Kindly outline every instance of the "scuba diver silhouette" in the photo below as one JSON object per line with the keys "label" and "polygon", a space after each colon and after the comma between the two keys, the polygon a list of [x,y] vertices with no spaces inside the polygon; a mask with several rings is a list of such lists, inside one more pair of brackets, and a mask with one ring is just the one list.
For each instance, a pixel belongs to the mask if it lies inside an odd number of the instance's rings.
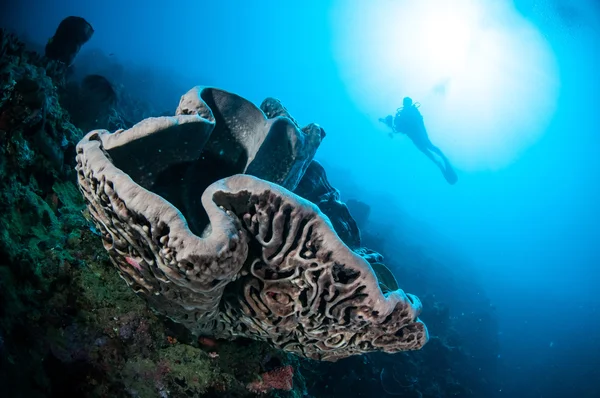
{"label": "scuba diver silhouette", "polygon": [[378,120],[391,128],[390,137],[395,133],[402,133],[408,136],[417,148],[435,163],[442,172],[447,182],[453,185],[457,182],[457,176],[450,163],[441,150],[432,143],[429,138],[424,123],[423,118],[418,108],[421,104],[415,103],[408,97],[403,98],[403,107],[398,108],[395,116],[389,115],[385,118],[381,118]]}

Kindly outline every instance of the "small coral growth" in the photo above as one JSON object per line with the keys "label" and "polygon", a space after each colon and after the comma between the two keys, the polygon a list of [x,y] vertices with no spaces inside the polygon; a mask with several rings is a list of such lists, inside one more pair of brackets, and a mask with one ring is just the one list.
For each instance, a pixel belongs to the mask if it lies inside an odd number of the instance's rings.
{"label": "small coral growth", "polygon": [[248,390],[257,393],[265,393],[274,390],[279,390],[290,391],[293,387],[293,367],[289,365],[284,367],[278,368],[262,374],[259,380],[252,382],[247,385]]}

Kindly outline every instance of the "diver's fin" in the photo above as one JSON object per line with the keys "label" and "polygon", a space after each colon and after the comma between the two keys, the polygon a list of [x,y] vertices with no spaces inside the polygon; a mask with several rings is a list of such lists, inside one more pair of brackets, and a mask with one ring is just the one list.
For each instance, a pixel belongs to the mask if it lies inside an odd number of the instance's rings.
{"label": "diver's fin", "polygon": [[452,185],[456,184],[458,177],[452,166],[451,167],[450,163],[445,159],[444,158],[445,166],[443,170],[443,174],[448,183]]}

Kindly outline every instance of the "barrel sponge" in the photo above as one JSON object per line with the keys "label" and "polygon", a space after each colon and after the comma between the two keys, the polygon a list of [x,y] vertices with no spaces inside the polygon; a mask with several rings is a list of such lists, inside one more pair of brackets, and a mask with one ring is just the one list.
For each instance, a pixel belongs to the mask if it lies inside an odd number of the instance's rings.
{"label": "barrel sponge", "polygon": [[[297,145],[315,145],[291,120],[279,117],[276,124],[249,107],[228,121],[230,130],[237,123],[243,131],[228,131],[229,136],[252,141],[253,153],[230,143],[219,145],[219,123],[226,123],[214,114],[222,114],[219,104],[203,102],[206,109],[195,112],[179,112],[178,116],[146,119],[129,130],[112,133],[101,129],[88,133],[77,146],[78,183],[94,222],[101,233],[104,246],[120,275],[135,292],[144,297],[154,310],[185,326],[195,334],[231,339],[242,336],[264,341],[289,352],[313,359],[332,361],[353,355],[375,351],[394,352],[419,349],[428,341],[427,329],[419,319],[421,304],[418,298],[399,289],[383,292],[374,271],[366,260],[343,243],[327,218],[316,205],[292,192],[297,177],[290,179],[274,166],[268,169],[257,164],[258,175],[245,172],[251,162],[262,162],[261,145],[269,145],[270,134],[281,134],[277,140],[298,139]],[[234,172],[224,177],[216,175],[207,159],[222,165],[212,147],[244,154],[243,160],[222,169]],[[290,167],[296,160],[294,153],[313,150],[299,147],[289,151],[281,165],[289,175],[304,166]],[[273,176],[290,185],[290,189],[267,179]],[[246,137],[251,133],[261,137],[261,143]],[[303,156],[301,162],[310,161],[310,156]],[[244,120],[247,111],[253,114]]]}

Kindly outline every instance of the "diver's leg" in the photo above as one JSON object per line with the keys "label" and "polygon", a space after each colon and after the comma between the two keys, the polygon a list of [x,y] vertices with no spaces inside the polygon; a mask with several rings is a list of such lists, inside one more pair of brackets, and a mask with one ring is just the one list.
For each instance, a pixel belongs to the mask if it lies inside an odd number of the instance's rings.
{"label": "diver's leg", "polygon": [[[420,146],[424,147],[428,152],[432,152],[436,154],[441,158],[445,165],[450,163],[442,151],[430,141],[428,137],[423,137],[421,141]],[[426,150],[422,149],[420,150],[424,151]],[[428,156],[432,156],[430,153]]]}
{"label": "diver's leg", "polygon": [[443,172],[444,166],[432,153],[430,149],[426,146],[417,145],[417,148],[422,152],[436,164]]}
{"label": "diver's leg", "polygon": [[[428,135],[424,125],[423,125],[421,130],[416,134],[411,137],[413,141],[418,148],[420,150],[434,162],[442,172],[446,180],[451,184],[456,183],[457,177],[450,163],[441,150],[432,143]],[[434,156],[434,153],[441,158],[442,162]]]}
{"label": "diver's leg", "polygon": [[429,151],[433,152],[439,155],[443,161],[444,165],[442,167],[439,163],[438,166],[442,171],[446,179],[450,184],[454,184],[457,180],[457,176],[452,166],[447,158],[439,148],[434,145],[430,142],[428,147]]}
{"label": "diver's leg", "polygon": [[429,146],[428,146],[430,150],[436,153],[442,157],[445,158],[445,157],[441,150],[430,142],[429,141]]}
{"label": "diver's leg", "polygon": [[437,147],[434,145],[430,143],[429,147],[429,150],[435,153],[440,156],[446,166],[447,167],[451,167],[449,161],[442,151]]}
{"label": "diver's leg", "polygon": [[[441,171],[448,183],[453,184],[457,183],[457,176],[452,167],[449,161],[445,156],[440,149],[431,144],[429,145],[423,145],[425,146],[417,145],[418,149],[422,151],[425,155],[431,159]],[[434,153],[438,154],[442,158],[443,163],[434,155]]]}

